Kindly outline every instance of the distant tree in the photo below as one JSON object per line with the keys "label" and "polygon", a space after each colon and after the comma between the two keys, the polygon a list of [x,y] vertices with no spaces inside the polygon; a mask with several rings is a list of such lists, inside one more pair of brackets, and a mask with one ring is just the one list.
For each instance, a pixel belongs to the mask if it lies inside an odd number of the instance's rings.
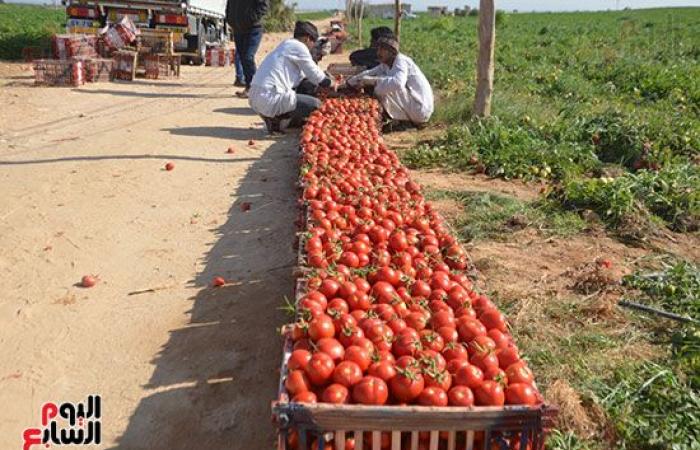
{"label": "distant tree", "polygon": [[286,5],[283,0],[271,0],[269,6],[269,11],[264,21],[265,30],[269,32],[278,31],[289,31],[293,28],[295,20],[294,3],[291,7]]}
{"label": "distant tree", "polygon": [[468,14],[470,16],[478,16],[478,12],[479,12],[478,8],[473,8],[475,9],[471,9]]}

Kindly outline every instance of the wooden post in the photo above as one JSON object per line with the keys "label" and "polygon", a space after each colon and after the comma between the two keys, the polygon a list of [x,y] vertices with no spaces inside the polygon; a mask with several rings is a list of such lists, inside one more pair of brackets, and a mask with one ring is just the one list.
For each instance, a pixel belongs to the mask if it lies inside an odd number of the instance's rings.
{"label": "wooden post", "polygon": [[394,16],[395,24],[394,31],[397,41],[400,41],[401,16],[401,1],[399,0],[395,0],[395,18]]}
{"label": "wooden post", "polygon": [[347,21],[348,25],[352,20],[352,14],[353,0],[346,0],[345,20]]}
{"label": "wooden post", "polygon": [[363,40],[362,29],[362,24],[364,12],[364,0],[359,0],[360,6],[359,14],[358,19],[358,34],[359,46],[362,47]]}
{"label": "wooden post", "polygon": [[479,20],[478,30],[479,46],[479,50],[477,64],[477,82],[474,106],[474,114],[480,117],[486,117],[490,116],[491,110],[491,104],[493,89],[494,67],[495,27],[495,9],[494,0],[480,0],[480,8],[478,12]]}

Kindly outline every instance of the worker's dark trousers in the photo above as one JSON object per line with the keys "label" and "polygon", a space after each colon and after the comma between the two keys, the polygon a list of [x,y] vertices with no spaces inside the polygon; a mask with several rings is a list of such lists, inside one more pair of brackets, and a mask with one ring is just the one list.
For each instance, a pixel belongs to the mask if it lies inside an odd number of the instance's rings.
{"label": "worker's dark trousers", "polygon": [[243,70],[246,85],[249,87],[256,71],[255,59],[255,55],[262,39],[263,31],[262,27],[256,27],[247,32],[234,33],[234,39],[236,51],[240,56],[240,60]]}
{"label": "worker's dark trousers", "polygon": [[295,110],[291,114],[291,126],[296,127],[301,126],[312,112],[320,107],[321,101],[313,96],[297,93],[296,96],[297,102]]}

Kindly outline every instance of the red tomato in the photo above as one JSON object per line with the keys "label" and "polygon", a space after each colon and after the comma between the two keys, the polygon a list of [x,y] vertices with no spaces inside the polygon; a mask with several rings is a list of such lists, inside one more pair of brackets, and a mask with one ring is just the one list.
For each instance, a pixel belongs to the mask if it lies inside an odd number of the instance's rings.
{"label": "red tomato", "polygon": [[468,360],[469,355],[467,349],[463,344],[456,342],[451,342],[446,344],[444,349],[442,353],[446,361],[450,361],[454,359],[461,359]]}
{"label": "red tomato", "polygon": [[482,384],[475,388],[473,390],[476,405],[485,406],[503,406],[505,402],[505,396],[503,388],[499,383],[489,380],[485,380]]}
{"label": "red tomato", "polygon": [[432,330],[422,330],[420,333],[420,338],[422,346],[425,349],[433,350],[439,353],[443,349],[445,344],[443,339],[441,335],[436,332]]}
{"label": "red tomato", "polygon": [[350,395],[347,387],[339,384],[332,384],[325,388],[322,394],[321,399],[324,403],[341,404],[348,403]]}
{"label": "red tomato", "polygon": [[522,383],[510,383],[505,391],[505,399],[507,404],[522,405],[533,405],[538,403],[536,392],[530,384]]}
{"label": "red tomato", "polygon": [[371,364],[367,372],[369,375],[377,377],[385,381],[389,381],[396,376],[397,372],[392,362],[384,360]]}
{"label": "red tomato", "polygon": [[441,370],[429,369],[424,371],[425,387],[432,386],[437,387],[447,392],[450,388],[452,384],[452,377],[447,370]]}
{"label": "red tomato", "polygon": [[510,343],[511,339],[509,335],[500,331],[500,330],[493,328],[488,331],[488,335],[495,343],[497,348],[499,349],[507,347]]}
{"label": "red tomato", "polygon": [[364,337],[357,337],[352,340],[352,345],[358,346],[364,348],[371,354],[375,353],[375,347],[373,343],[368,339]]}
{"label": "red tomato", "polygon": [[335,368],[332,376],[333,382],[342,385],[346,387],[350,387],[357,383],[362,379],[363,371],[357,363],[350,361],[341,361]]}
{"label": "red tomato", "polygon": [[324,384],[331,378],[335,365],[332,358],[324,353],[320,352],[312,355],[312,357],[305,370],[311,382],[315,385],[319,386]]}
{"label": "red tomato", "polygon": [[522,383],[531,385],[534,381],[534,375],[532,371],[527,366],[525,362],[520,361],[510,365],[505,371],[505,373],[509,383]]}
{"label": "red tomato", "polygon": [[373,376],[365,376],[362,380],[353,387],[352,396],[354,401],[361,404],[374,405],[381,405],[385,404],[388,398],[388,387],[384,380]]}
{"label": "red tomato", "polygon": [[393,378],[389,382],[392,396],[402,403],[408,403],[415,399],[422,391],[424,387],[424,378],[417,370],[403,369]]}
{"label": "red tomato", "polygon": [[457,330],[453,327],[440,327],[437,331],[443,339],[445,343],[450,343],[457,342],[459,336]]}
{"label": "red tomato", "polygon": [[449,361],[448,360],[446,367],[446,369],[453,377],[460,368],[470,365],[467,359],[453,359]]}
{"label": "red tomato", "polygon": [[311,386],[309,379],[305,373],[301,370],[292,370],[287,376],[285,380],[285,387],[289,393],[293,396],[302,392],[309,391]]}
{"label": "red tomato", "polygon": [[453,381],[454,385],[462,385],[474,389],[482,384],[484,380],[484,375],[481,369],[473,365],[469,364],[468,365],[458,368],[455,374]]}
{"label": "red tomato", "polygon": [[371,357],[371,353],[365,348],[355,345],[351,345],[345,349],[344,361],[351,361],[357,364],[361,371],[363,372],[368,369],[372,361]]}
{"label": "red tomato", "polygon": [[491,351],[484,352],[475,354],[470,356],[470,363],[478,367],[484,371],[489,370],[489,368],[499,368],[499,362],[497,356]]}
{"label": "red tomato", "polygon": [[487,331],[483,324],[477,320],[471,319],[466,319],[459,324],[457,329],[459,334],[460,339],[465,342],[470,342],[479,336],[487,334]]}
{"label": "red tomato", "polygon": [[496,355],[498,359],[499,366],[504,369],[517,362],[521,360],[516,346],[511,343],[508,347],[497,350]]}
{"label": "red tomato", "polygon": [[[333,298],[336,294],[340,288],[340,284],[337,280],[328,278],[323,280],[318,290],[327,298]],[[321,239],[318,239],[319,244]],[[308,245],[309,240],[306,245]]]}
{"label": "red tomato", "polygon": [[333,338],[323,338],[318,340],[316,344],[318,351],[328,354],[333,360],[336,363],[344,358],[345,349],[341,343],[337,340]]}
{"label": "red tomato", "polygon": [[417,398],[417,402],[421,405],[426,406],[439,406],[443,407],[448,405],[448,397],[445,391],[438,387],[433,386],[429,386],[422,391]]}
{"label": "red tomato", "polygon": [[496,329],[504,333],[507,332],[507,325],[506,320],[502,313],[494,308],[485,310],[479,315],[479,319],[485,327],[489,330]]}
{"label": "red tomato", "polygon": [[312,404],[317,403],[317,398],[316,394],[310,391],[304,391],[299,393],[292,398],[292,402],[301,403],[308,403]]}
{"label": "red tomato", "polygon": [[332,318],[326,315],[322,315],[315,318],[310,322],[308,332],[309,336],[312,340],[317,341],[323,338],[332,338],[335,334],[335,329]]}
{"label": "red tomato", "polygon": [[420,339],[416,335],[414,330],[410,328],[407,328],[403,330],[396,336],[392,346],[392,350],[395,356],[413,355],[418,351],[420,344]]}
{"label": "red tomato", "polygon": [[474,406],[474,396],[472,391],[469,387],[465,386],[455,386],[449,390],[447,394],[448,398],[449,405],[453,406],[464,407]]}
{"label": "red tomato", "polygon": [[290,371],[297,370],[299,369],[304,370],[308,364],[312,356],[311,352],[307,350],[299,349],[292,352],[288,361],[287,365]]}

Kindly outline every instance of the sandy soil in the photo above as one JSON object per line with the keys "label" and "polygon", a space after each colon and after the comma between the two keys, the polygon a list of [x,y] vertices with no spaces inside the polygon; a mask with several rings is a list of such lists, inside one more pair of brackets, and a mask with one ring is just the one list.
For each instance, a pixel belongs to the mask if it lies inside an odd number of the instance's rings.
{"label": "sandy soil", "polygon": [[[0,278],[3,287],[0,318],[0,449],[20,448],[23,429],[40,425],[40,406],[45,401],[83,401],[89,393],[103,396],[102,436],[104,449],[270,449],[273,438],[269,406],[276,393],[281,343],[276,330],[287,318],[277,309],[291,292],[295,209],[296,135],[268,138],[245,100],[233,98],[232,68],[185,67],[181,79],[94,84],[76,88],[34,88],[28,66],[0,63]],[[99,275],[100,282],[90,290],[75,286],[85,274]],[[222,275],[232,284],[218,289],[208,287],[213,276]],[[267,35],[259,57],[285,36]],[[172,172],[162,170],[168,160],[176,165]],[[241,211],[243,201],[253,204],[249,212]],[[233,155],[225,153],[229,146],[236,148]]]}

